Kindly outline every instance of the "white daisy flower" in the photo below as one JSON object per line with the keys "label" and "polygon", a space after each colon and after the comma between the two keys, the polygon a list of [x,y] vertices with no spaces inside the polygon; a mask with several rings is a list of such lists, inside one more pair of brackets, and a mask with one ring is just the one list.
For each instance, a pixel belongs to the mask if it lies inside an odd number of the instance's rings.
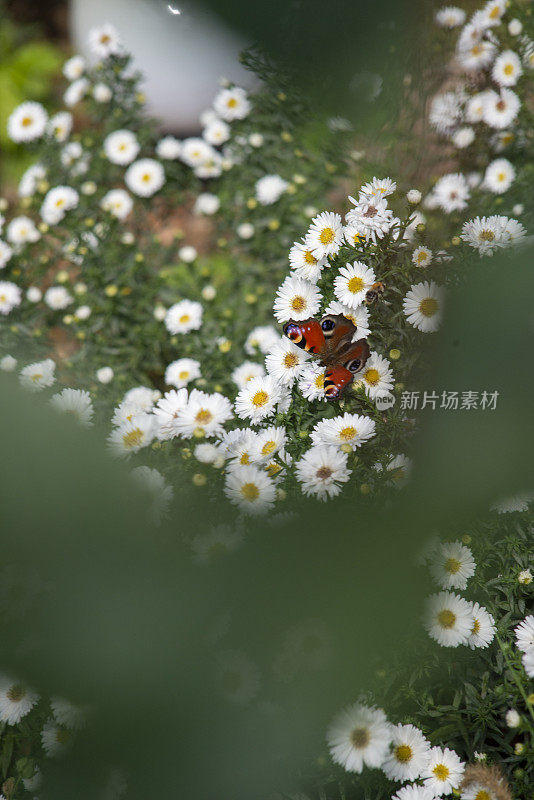
{"label": "white daisy flower", "polygon": [[119,55],[122,51],[122,43],[118,32],[114,26],[109,23],[105,23],[104,25],[91,28],[88,35],[88,43],[91,50],[98,58],[105,59],[112,55]]}
{"label": "white daisy flower", "polygon": [[23,683],[13,680],[6,676],[0,676],[0,721],[12,725],[17,725],[23,717],[29,713],[39,700],[39,696],[34,692],[28,689]]}
{"label": "white daisy flower", "polygon": [[2,269],[6,266],[13,254],[13,250],[7,243],[0,239],[0,269]]}
{"label": "white daisy flower", "polygon": [[465,767],[465,765],[454,751],[448,748],[433,747],[430,752],[429,761],[422,774],[425,786],[432,790],[439,796],[451,793],[453,789],[457,789],[462,779]]}
{"label": "white daisy flower", "polygon": [[354,704],[343,709],[333,720],[327,731],[327,740],[332,758],[334,762],[341,765],[347,771],[361,773],[364,765],[371,768],[376,768],[382,765],[388,754],[392,733],[392,726],[388,722],[383,710],[358,704]]}
{"label": "white daisy flower", "polygon": [[520,58],[513,50],[505,50],[499,54],[493,65],[491,74],[494,81],[500,86],[509,87],[516,84],[523,71]]}
{"label": "white daisy flower", "polygon": [[175,428],[183,438],[200,437],[204,436],[209,437],[219,436],[222,432],[224,423],[233,417],[232,405],[229,399],[218,392],[210,394],[194,389],[190,393],[186,406],[176,418]]}
{"label": "white daisy flower", "polygon": [[501,514],[505,513],[522,512],[528,510],[530,501],[532,499],[530,494],[519,494],[503,499],[491,506],[491,510],[494,510]]}
{"label": "white daisy flower", "polygon": [[48,118],[47,114],[44,108],[40,103],[34,102],[24,102],[12,111],[7,121],[7,132],[10,139],[15,142],[25,142],[37,140],[44,134]]}
{"label": "white daisy flower", "polygon": [[441,543],[433,556],[431,568],[432,575],[440,586],[445,589],[465,589],[468,581],[475,573],[476,565],[471,550],[459,541]]}
{"label": "white daisy flower", "polygon": [[62,70],[64,76],[70,81],[76,80],[82,76],[86,68],[86,63],[84,58],[80,55],[75,55],[67,60],[64,64]]}
{"label": "white daisy flower", "polygon": [[355,261],[353,264],[349,264],[341,268],[334,281],[334,293],[337,299],[343,304],[352,309],[356,308],[365,300],[365,296],[367,292],[376,281],[376,277],[372,268],[359,261]]}
{"label": "white daisy flower", "polygon": [[44,296],[44,301],[52,310],[62,310],[72,303],[74,298],[71,296],[64,286],[52,286],[47,289]]}
{"label": "white daisy flower", "polygon": [[365,184],[359,189],[359,194],[369,198],[380,199],[394,193],[397,187],[396,182],[389,178],[379,179],[374,177],[371,182]]}
{"label": "white daisy flower", "polygon": [[452,592],[442,592],[431,596],[427,599],[425,617],[425,627],[430,636],[438,642],[442,647],[456,647],[461,644],[466,644],[473,626],[472,606],[465,600]]}
{"label": "white daisy flower", "polygon": [[69,388],[65,388],[59,393],[52,396],[50,402],[55,409],[63,413],[74,415],[81,424],[85,426],[92,426],[92,419],[94,412],[92,401],[88,391]]}
{"label": "white daisy flower", "polygon": [[533,582],[533,576],[530,570],[526,569],[519,572],[517,579],[519,584],[528,585]]}
{"label": "white daisy flower", "polygon": [[251,463],[253,451],[255,447],[256,439],[257,434],[249,429],[237,429],[236,431],[232,431],[230,436],[223,438],[223,446],[227,459],[234,464],[246,465]]}
{"label": "white daisy flower", "polygon": [[234,369],[231,376],[234,383],[237,385],[238,389],[243,389],[251,379],[264,376],[266,374],[263,365],[250,361],[246,361]]}
{"label": "white daisy flower", "polygon": [[231,134],[230,126],[226,122],[217,119],[209,123],[203,131],[203,138],[210,144],[214,146],[219,146],[227,142]]}
{"label": "white daisy flower", "polygon": [[157,421],[157,438],[163,441],[175,438],[179,435],[179,430],[177,426],[177,421],[187,405],[188,399],[188,392],[184,387],[178,391],[174,390],[165,393],[163,397],[158,400],[156,406],[153,411]]}
{"label": "white daisy flower", "polygon": [[44,179],[46,175],[46,171],[44,166],[38,163],[31,166],[25,171],[20,180],[18,187],[18,193],[20,197],[31,197],[35,192],[39,181]]}
{"label": "white daisy flower", "polygon": [[[6,238],[13,244],[23,244],[29,242],[33,243],[39,240],[40,234],[32,220],[26,216],[19,216],[12,219],[6,229]],[[0,253],[0,264],[2,259]]]}
{"label": "white daisy flower", "polygon": [[430,744],[419,729],[410,724],[398,724],[392,728],[391,751],[382,765],[383,770],[389,779],[397,781],[412,781],[419,778],[428,761],[430,753]]}
{"label": "white daisy flower", "polygon": [[198,167],[210,158],[214,152],[213,148],[206,142],[202,139],[197,137],[191,137],[182,142],[180,157],[186,164],[192,168]]}
{"label": "white daisy flower", "polygon": [[444,299],[444,290],[432,281],[417,284],[412,286],[406,295],[403,302],[403,311],[409,323],[422,332],[435,332],[438,328],[441,321]]}
{"label": "white daisy flower", "polygon": [[304,320],[315,315],[319,311],[321,296],[316,286],[298,277],[288,276],[277,290],[277,296],[273,307],[275,316],[278,322],[297,321]]}
{"label": "white daisy flower", "polygon": [[392,796],[391,800],[437,800],[434,791],[430,788],[413,783],[414,784],[408,784],[401,788]]}
{"label": "white daisy flower", "polygon": [[469,785],[467,788],[463,788],[460,796],[460,800],[498,800],[497,796],[492,791],[491,793],[488,787],[477,782]]}
{"label": "white daisy flower", "polygon": [[487,648],[494,638],[496,631],[493,616],[482,606],[475,602],[472,605],[472,628],[467,643],[471,649],[480,648]]}
{"label": "white daisy flower", "polygon": [[310,448],[296,464],[296,476],[301,485],[302,491],[306,496],[314,496],[323,501],[335,496],[341,492],[341,484],[348,481],[351,473],[347,466],[347,454],[341,451],[338,447],[330,445],[318,445]]}
{"label": "white daisy flower", "polygon": [[[28,365],[21,370],[20,375],[20,382],[24,387],[33,391],[39,391],[53,384],[55,380],[54,373],[56,365],[52,359],[45,359],[45,360]],[[1,287],[0,289],[0,297],[1,295]]]}
{"label": "white daisy flower", "polygon": [[411,460],[405,454],[400,454],[393,457],[387,464],[385,468],[386,472],[390,474],[391,478],[391,482],[396,488],[400,488],[408,482],[413,465]]}
{"label": "white daisy flower", "polygon": [[463,126],[455,131],[451,136],[451,140],[455,147],[459,149],[464,149],[471,145],[475,139],[475,132],[473,128],[469,126]]}
{"label": "white daisy flower", "polygon": [[111,100],[112,96],[112,90],[108,85],[101,82],[97,82],[92,89],[92,95],[95,101],[99,103],[107,103]]}
{"label": "white daisy flower", "polygon": [[46,130],[52,136],[59,142],[65,142],[71,132],[73,120],[71,112],[58,112],[49,119]]}
{"label": "white daisy flower", "polygon": [[10,355],[6,355],[0,359],[0,370],[7,372],[13,372],[16,368],[18,362],[14,357]]}
{"label": "white daisy flower", "polygon": [[249,355],[255,355],[258,351],[265,355],[279,340],[279,332],[270,324],[265,326],[259,326],[253,329],[247,337],[245,344],[245,352]]}
{"label": "white daisy flower", "polygon": [[519,727],[521,723],[521,717],[519,713],[518,713],[516,709],[509,709],[505,715],[505,720],[508,727],[513,729]]}
{"label": "white daisy flower", "polygon": [[457,92],[449,91],[435,96],[431,103],[429,114],[429,120],[431,125],[440,133],[444,134],[451,133],[457,123],[461,120],[462,112],[461,98]]}
{"label": "white daisy flower", "polygon": [[439,9],[438,10],[435,15],[435,20],[438,25],[450,29],[464,24],[466,16],[465,10],[454,6],[446,6]]}
{"label": "white daisy flower", "polygon": [[237,234],[241,239],[246,240],[251,239],[255,232],[254,226],[250,223],[245,222],[238,225],[236,230]]}
{"label": "white daisy flower", "polygon": [[489,126],[496,129],[501,129],[508,128],[515,119],[519,111],[521,103],[515,92],[507,88],[501,88],[500,93],[490,90],[485,93],[483,113],[483,121]]}
{"label": "white daisy flower", "polygon": [[186,358],[181,358],[168,365],[165,371],[165,383],[179,389],[186,386],[190,382],[201,376],[200,366],[200,362],[194,359]]}
{"label": "white daisy flower", "polygon": [[153,415],[146,413],[139,413],[123,423],[110,434],[108,441],[113,452],[118,456],[127,457],[145,447],[149,446],[152,442],[156,434],[156,421]]}
{"label": "white daisy flower", "polygon": [[291,385],[298,379],[306,362],[309,358],[309,354],[292,343],[287,337],[283,337],[273,346],[267,355],[265,361],[266,371],[282,384]]}
{"label": "white daisy flower", "polygon": [[487,217],[479,217],[466,221],[463,225],[461,235],[461,239],[468,243],[472,247],[478,250],[481,255],[491,255],[494,251],[507,245],[509,241],[509,237],[502,222],[503,218],[497,215]]}
{"label": "white daisy flower", "polygon": [[103,197],[100,203],[102,209],[108,212],[121,221],[125,219],[131,211],[133,207],[133,201],[130,195],[124,190],[119,188],[108,191]]}
{"label": "white daisy flower", "polygon": [[45,754],[49,757],[56,757],[62,755],[67,749],[72,742],[73,738],[73,731],[58,725],[53,719],[49,719],[44,725],[41,734],[41,741]]}
{"label": "white daisy flower", "polygon": [[86,77],[81,77],[71,83],[63,95],[63,101],[68,108],[72,107],[78,104],[86,95],[89,89],[90,84]]}
{"label": "white daisy flower", "polygon": [[382,239],[399,221],[388,207],[386,199],[377,199],[360,193],[358,201],[349,195],[348,199],[356,206],[346,214],[346,221],[356,242],[358,237],[362,237],[376,244],[377,239]]}
{"label": "white daisy flower", "polygon": [[508,5],[507,0],[488,0],[481,12],[482,21],[486,26],[491,27],[499,25]]}
{"label": "white daisy flower", "polygon": [[123,402],[131,403],[135,403],[140,410],[147,411],[151,410],[155,401],[161,397],[161,393],[157,390],[144,386],[138,386],[132,388],[126,392],[123,398]]}
{"label": "white daisy flower", "polygon": [[265,206],[273,204],[278,201],[282,194],[287,190],[289,183],[278,175],[274,174],[264,176],[257,181],[255,185],[255,197],[260,204]]}
{"label": "white daisy flower", "polygon": [[530,650],[522,656],[522,663],[526,673],[529,678],[534,677],[534,650]]}
{"label": "white daisy flower", "polygon": [[313,219],[305,239],[305,244],[316,258],[320,260],[336,254],[339,250],[343,242],[343,227],[340,215],[332,212],[322,212]]}
{"label": "white daisy flower", "polygon": [[221,447],[212,443],[204,442],[195,446],[194,452],[194,456],[200,463],[216,465],[220,461],[224,462],[221,451],[223,451]]}
{"label": "white daisy flower", "polygon": [[216,114],[222,119],[228,122],[238,119],[243,119],[250,113],[251,107],[246,91],[238,86],[230,88],[225,88],[220,91],[215,98],[213,105]]}
{"label": "white daisy flower", "polygon": [[157,469],[146,466],[140,466],[133,469],[131,475],[138,485],[148,492],[150,503],[150,518],[156,525],[160,524],[162,519],[167,515],[170,504],[174,495],[173,489],[165,480],[163,476]]}
{"label": "white daisy flower", "polygon": [[126,171],[124,178],[127,187],[135,194],[142,197],[149,197],[161,189],[165,182],[165,175],[163,167],[159,162],[149,158],[143,158],[131,164]]}
{"label": "white daisy flower", "polygon": [[198,194],[194,207],[195,213],[208,216],[215,214],[220,209],[220,200],[216,195],[206,192]]}
{"label": "white daisy flower", "polygon": [[270,426],[259,431],[255,437],[250,458],[253,462],[269,460],[277,453],[283,450],[287,442],[287,435],[284,427]]}
{"label": "white daisy flower", "polygon": [[472,43],[467,47],[458,47],[457,54],[457,58],[460,65],[467,71],[474,71],[482,69],[490,65],[495,56],[497,47],[491,41],[480,39]]}
{"label": "white daisy flower", "polygon": [[276,489],[273,480],[267,475],[266,471],[253,465],[239,465],[230,467],[226,474],[225,487],[225,494],[233,504],[237,506],[247,514],[257,515],[265,513],[273,507],[276,496]]}
{"label": "white daisy flower", "polygon": [[316,362],[307,362],[303,367],[298,380],[298,387],[302,394],[307,400],[312,401],[318,399],[326,402],[327,399],[324,393],[324,380],[325,368]]}
{"label": "white daisy flower", "polygon": [[373,399],[389,394],[394,385],[393,374],[388,360],[373,351],[370,356],[364,368],[358,373],[357,379],[362,381],[367,396]]}
{"label": "white daisy flower", "polygon": [[114,376],[114,372],[112,368],[108,366],[100,367],[96,372],[96,377],[99,382],[105,385],[111,382]]}
{"label": "white daisy flower", "polygon": [[369,320],[369,310],[365,304],[359,304],[356,308],[352,308],[337,301],[332,301],[325,310],[325,314],[331,314],[336,315],[341,314],[354,324],[357,329],[353,337],[353,341],[357,341],[358,339],[367,337],[370,333]]}
{"label": "white daisy flower", "polygon": [[424,246],[419,246],[413,251],[412,258],[412,262],[418,267],[425,268],[431,263],[433,259],[433,255],[432,250]]}
{"label": "white daisy flower", "polygon": [[218,177],[222,174],[224,162],[222,156],[216,151],[213,149],[209,156],[202,163],[195,167],[194,172],[196,176],[202,179],[206,179]]}
{"label": "white daisy flower", "polygon": [[250,419],[252,424],[256,424],[263,419],[276,413],[276,405],[280,398],[280,384],[270,375],[251,379],[238,394],[235,403],[235,409],[238,417],[242,419]]}
{"label": "white daisy flower", "polygon": [[323,419],[316,423],[311,435],[313,445],[335,445],[342,448],[345,453],[357,448],[375,435],[375,422],[367,416],[348,413],[329,419]]}
{"label": "white daisy flower", "polygon": [[21,289],[15,284],[8,281],[0,281],[0,314],[5,315],[9,314],[13,309],[21,304]]}
{"label": "white daisy flower", "polygon": [[527,615],[525,619],[514,628],[515,639],[517,648],[525,653],[534,650],[534,615]]}
{"label": "white daisy flower", "polygon": [[181,142],[173,136],[168,135],[159,140],[156,146],[156,153],[159,158],[166,160],[175,160],[181,156],[182,150],[182,142]]}
{"label": "white daisy flower", "polygon": [[469,187],[465,178],[461,173],[455,173],[446,175],[439,179],[436,183],[433,189],[433,195],[439,207],[448,213],[466,208],[470,195]]}
{"label": "white daisy flower", "polygon": [[110,162],[120,165],[126,165],[131,163],[135,159],[139,152],[140,146],[135,133],[129,130],[121,129],[108,134],[103,141],[103,148],[106,156]]}
{"label": "white daisy flower", "polygon": [[172,334],[183,334],[193,330],[197,330],[201,328],[203,311],[202,305],[195,301],[183,300],[169,307],[166,313],[164,321],[167,330]]}
{"label": "white daisy flower", "polygon": [[192,263],[198,257],[198,253],[195,247],[189,245],[185,245],[178,250],[178,255],[179,259],[185,263]]}
{"label": "white daisy flower", "polygon": [[320,276],[323,268],[327,263],[326,257],[318,260],[304,242],[295,242],[291,248],[289,254],[290,267],[296,276],[308,281],[312,283],[316,283]]}
{"label": "white daisy flower", "polygon": [[207,564],[219,559],[220,556],[237,550],[243,543],[243,533],[240,527],[223,524],[212,527],[208,532],[203,532],[194,536],[191,542],[191,546],[194,561],[200,564]]}
{"label": "white daisy flower", "polygon": [[76,705],[65,699],[60,697],[52,697],[50,701],[52,712],[57,723],[61,726],[69,729],[78,730],[84,726],[87,714],[87,709]]}
{"label": "white daisy flower", "polygon": [[71,187],[67,186],[58,186],[49,190],[46,195],[41,206],[40,213],[43,221],[50,225],[55,225],[63,219],[67,211],[74,209],[78,205],[79,199],[79,195],[77,191]]}
{"label": "white daisy flower", "polygon": [[487,166],[483,181],[483,187],[496,194],[501,194],[508,190],[515,178],[515,169],[511,163],[505,158],[501,158],[493,161]]}
{"label": "white daisy flower", "polygon": [[484,107],[485,105],[487,92],[483,91],[472,95],[467,101],[465,105],[465,117],[467,122],[472,123],[476,123],[482,121],[484,112]]}

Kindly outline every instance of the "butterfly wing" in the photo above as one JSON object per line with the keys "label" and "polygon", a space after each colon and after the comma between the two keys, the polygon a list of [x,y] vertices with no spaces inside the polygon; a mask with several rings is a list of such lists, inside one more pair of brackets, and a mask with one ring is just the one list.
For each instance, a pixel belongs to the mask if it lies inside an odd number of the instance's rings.
{"label": "butterfly wing", "polygon": [[370,355],[370,349],[366,339],[361,339],[355,342],[345,345],[332,354],[332,358],[326,367],[324,383],[325,391],[325,395],[328,400],[332,400],[339,399],[346,388],[353,380],[354,376],[363,369]]}
{"label": "butterfly wing", "polygon": [[283,332],[293,343],[305,351],[315,355],[320,355],[324,352],[326,340],[320,322],[312,318],[299,322],[295,322],[291,320],[284,325]]}

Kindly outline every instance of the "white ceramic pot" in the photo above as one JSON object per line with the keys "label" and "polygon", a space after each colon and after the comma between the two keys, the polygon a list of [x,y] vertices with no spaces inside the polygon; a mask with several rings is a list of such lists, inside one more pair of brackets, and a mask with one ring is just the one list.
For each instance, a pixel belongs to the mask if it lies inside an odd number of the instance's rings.
{"label": "white ceramic pot", "polygon": [[251,86],[251,76],[238,62],[238,54],[245,44],[236,33],[227,28],[221,20],[195,0],[172,0],[168,3],[163,0],[70,0],[70,25],[73,45],[77,51],[90,58],[86,41],[89,28],[109,22],[118,29],[126,47],[134,56],[135,65],[145,76],[143,87],[150,112],[160,120],[164,129],[181,135],[193,133],[199,129],[198,117],[203,110],[210,106],[219,87],[219,78],[224,76],[244,87]]}

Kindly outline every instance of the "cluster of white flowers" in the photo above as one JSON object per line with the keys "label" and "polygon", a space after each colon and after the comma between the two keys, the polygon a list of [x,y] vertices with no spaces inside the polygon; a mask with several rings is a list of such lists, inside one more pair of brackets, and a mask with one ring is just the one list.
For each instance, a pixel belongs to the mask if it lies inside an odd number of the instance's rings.
{"label": "cluster of white flowers", "polygon": [[475,573],[476,566],[471,550],[459,541],[447,542],[432,541],[427,549],[424,559],[429,561],[431,573],[436,581],[444,590],[428,598],[424,624],[429,635],[443,647],[456,647],[460,645],[468,645],[471,649],[488,647],[493,640],[496,631],[494,619],[487,609],[475,602],[470,602],[449,590],[454,589],[466,590],[468,581]]}
{"label": "cluster of white flowers", "polygon": [[411,724],[391,724],[382,709],[357,703],[343,709],[333,720],[327,732],[327,739],[332,759],[349,772],[361,773],[364,767],[382,770],[389,779],[396,782],[409,782],[392,794],[392,800],[433,800],[458,791],[464,774],[465,765],[455,751],[446,747],[433,747],[420,729]]}

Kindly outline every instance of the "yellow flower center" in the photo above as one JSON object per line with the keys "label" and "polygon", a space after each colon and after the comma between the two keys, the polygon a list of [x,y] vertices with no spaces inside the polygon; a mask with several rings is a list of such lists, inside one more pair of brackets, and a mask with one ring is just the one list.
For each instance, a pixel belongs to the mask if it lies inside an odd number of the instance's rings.
{"label": "yellow flower center", "polygon": [[369,731],[365,728],[356,728],[352,730],[350,736],[350,740],[353,747],[359,749],[363,748],[367,746],[370,740]]}
{"label": "yellow flower center", "polygon": [[452,574],[456,574],[459,570],[461,566],[461,562],[457,559],[451,557],[451,558],[447,559],[444,566],[446,572]]}
{"label": "yellow flower center", "polygon": [[143,432],[140,428],[136,428],[126,433],[123,437],[123,444],[125,448],[132,448],[141,445],[143,441],[144,436]]}
{"label": "yellow flower center", "polygon": [[346,441],[351,441],[355,437],[356,433],[356,429],[351,426],[343,428],[339,433],[339,438]]}
{"label": "yellow flower center", "polygon": [[410,761],[413,755],[412,749],[407,745],[401,745],[395,748],[395,756],[397,760],[402,763],[406,763]]}
{"label": "yellow flower center", "polygon": [[186,380],[189,376],[189,371],[185,370],[181,370],[178,376],[180,380]]}
{"label": "yellow flower center", "polygon": [[245,452],[241,455],[240,462],[243,465],[249,464],[250,462],[249,454],[246,452]]}
{"label": "yellow flower center", "polygon": [[64,205],[65,201],[63,198],[58,198],[60,199],[57,199],[55,204],[57,208],[59,208]]}
{"label": "yellow flower center", "polygon": [[506,173],[502,172],[501,172],[497,174],[497,178],[499,182],[503,182],[506,178]]}
{"label": "yellow flower center", "polygon": [[43,378],[43,374],[41,373],[35,373],[30,376],[32,381],[35,382],[36,382],[42,379]]}
{"label": "yellow flower center", "polygon": [[335,235],[334,230],[329,227],[325,227],[321,232],[319,238],[321,244],[326,245],[331,243],[334,241]]}
{"label": "yellow flower center", "polygon": [[427,317],[432,317],[437,313],[439,306],[438,301],[434,298],[430,297],[422,300],[420,303],[419,309],[422,314]]}
{"label": "yellow flower center", "polygon": [[299,361],[298,355],[290,352],[286,354],[283,360],[284,366],[288,368],[294,367],[298,365]]}
{"label": "yellow flower center", "polygon": [[427,260],[428,256],[428,252],[426,251],[422,251],[418,253],[417,258],[418,263],[421,263]]}
{"label": "yellow flower center", "polygon": [[191,318],[189,314],[182,314],[184,315],[180,316],[179,321],[181,324],[185,324],[189,322]]}
{"label": "yellow flower center", "polygon": [[207,409],[201,408],[197,413],[195,417],[195,421],[200,425],[206,425],[213,420],[213,416],[212,412]]}
{"label": "yellow flower center", "polygon": [[479,236],[479,240],[482,241],[493,241],[495,237],[495,236],[494,232],[488,229],[485,229],[480,232]]}
{"label": "yellow flower center", "polygon": [[369,385],[374,386],[378,384],[380,380],[380,373],[374,368],[370,368],[365,372],[364,377],[365,380]]}
{"label": "yellow flower center", "polygon": [[103,44],[108,44],[110,41],[110,37],[109,35],[104,33],[100,37],[100,43]]}
{"label": "yellow flower center", "polygon": [[495,5],[489,14],[489,18],[493,20],[494,19],[496,19],[500,17],[500,9],[498,5]]}
{"label": "yellow flower center", "polygon": [[265,469],[270,477],[274,477],[282,468],[279,464],[273,461],[268,464]]}
{"label": "yellow flower center", "polygon": [[23,699],[26,694],[26,690],[20,685],[12,685],[6,693],[9,700],[14,703],[18,703]]}
{"label": "yellow flower center", "polygon": [[258,487],[252,481],[247,483],[243,484],[240,491],[244,499],[250,502],[252,502],[258,499],[260,493]]}
{"label": "yellow flower center", "polygon": [[353,276],[348,282],[348,289],[350,292],[355,294],[361,292],[364,288],[364,283],[363,279],[357,276]]}
{"label": "yellow flower center", "polygon": [[491,796],[486,790],[482,789],[477,792],[477,793],[474,798],[474,800],[492,800]]}
{"label": "yellow flower center", "polygon": [[454,625],[456,621],[456,616],[450,609],[445,609],[440,611],[437,617],[437,620],[440,626],[445,629],[451,629]]}
{"label": "yellow flower center", "polygon": [[473,47],[471,50],[472,55],[479,55],[483,50],[482,46],[478,44],[474,46]]}
{"label": "yellow flower center", "polygon": [[267,403],[269,399],[268,393],[264,390],[258,390],[252,398],[252,404],[257,407],[261,407]]}
{"label": "yellow flower center", "polygon": [[508,76],[513,74],[514,68],[512,64],[511,63],[507,63],[504,68],[503,71],[505,75],[509,75]]}
{"label": "yellow flower center", "polygon": [[315,265],[317,262],[317,260],[313,255],[311,251],[307,250],[304,254],[304,260],[306,264],[311,265]]}
{"label": "yellow flower center", "polygon": [[478,634],[480,629],[480,623],[478,619],[476,617],[473,622],[473,627],[471,633],[474,634]]}
{"label": "yellow flower center", "polygon": [[292,299],[291,303],[291,307],[296,311],[300,312],[304,310],[306,306],[306,302],[304,298],[300,296],[297,296]]}
{"label": "yellow flower center", "polygon": [[0,302],[5,303],[7,300],[7,298],[5,294],[1,294],[3,295],[0,295]]}
{"label": "yellow flower center", "polygon": [[324,373],[319,373],[321,374],[317,375],[314,381],[314,384],[317,389],[324,389]]}
{"label": "yellow flower center", "polygon": [[450,771],[446,765],[442,764],[438,764],[433,768],[433,773],[438,780],[443,781],[447,780],[450,773]]}
{"label": "yellow flower center", "polygon": [[262,448],[261,453],[264,456],[269,455],[275,451],[276,447],[276,442],[272,440],[267,442],[266,442]]}
{"label": "yellow flower center", "polygon": [[33,120],[31,117],[27,116],[22,119],[21,124],[23,127],[27,127],[32,124]]}
{"label": "yellow flower center", "polygon": [[150,181],[151,180],[151,176],[150,173],[144,173],[142,176],[142,181],[146,183]]}
{"label": "yellow flower center", "polygon": [[235,108],[238,104],[238,102],[236,98],[234,97],[232,97],[227,100],[227,107],[230,108]]}

